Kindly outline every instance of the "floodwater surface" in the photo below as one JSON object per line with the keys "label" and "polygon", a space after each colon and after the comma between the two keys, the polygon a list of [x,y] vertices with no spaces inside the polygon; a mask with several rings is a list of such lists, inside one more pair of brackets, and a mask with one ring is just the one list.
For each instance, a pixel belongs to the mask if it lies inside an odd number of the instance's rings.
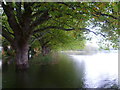
{"label": "floodwater surface", "polygon": [[91,55],[71,55],[71,56],[74,60],[75,63],[76,61],[76,67],[78,70],[80,75],[79,67],[80,69],[81,67],[80,63],[81,64],[83,65],[85,69],[84,74],[85,80],[84,84],[85,82],[85,87],[90,88],[100,88],[102,87],[107,88],[111,88],[109,87],[113,88],[118,86],[118,56],[117,52],[99,52],[99,53]]}
{"label": "floodwater surface", "polygon": [[[24,72],[15,72],[15,68],[14,65],[9,65],[8,67],[4,68],[3,67],[3,71],[2,76],[3,76],[2,81],[2,87],[5,88],[118,88],[118,53],[116,52],[97,52],[99,53],[88,55],[81,55],[69,54],[65,55],[64,53],[61,54],[55,58],[57,63],[46,64],[32,63],[30,64],[30,68],[28,71]],[[41,58],[38,58],[38,62],[39,60]]]}

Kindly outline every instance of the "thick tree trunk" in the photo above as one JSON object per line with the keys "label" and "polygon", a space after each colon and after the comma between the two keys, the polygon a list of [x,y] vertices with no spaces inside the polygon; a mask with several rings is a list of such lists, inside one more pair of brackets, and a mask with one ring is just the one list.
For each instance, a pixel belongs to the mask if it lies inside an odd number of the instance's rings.
{"label": "thick tree trunk", "polygon": [[18,45],[18,42],[16,46],[16,51],[15,49],[16,53],[15,59],[16,61],[16,69],[17,71],[22,70],[26,70],[29,66],[28,59],[28,55],[29,45],[27,44],[27,40],[26,42],[21,43],[21,45]]}

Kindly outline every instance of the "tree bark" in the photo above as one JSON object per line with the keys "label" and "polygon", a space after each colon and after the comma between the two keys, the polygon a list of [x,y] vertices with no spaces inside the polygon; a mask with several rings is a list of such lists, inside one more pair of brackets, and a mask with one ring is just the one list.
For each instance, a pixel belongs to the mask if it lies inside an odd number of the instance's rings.
{"label": "tree bark", "polygon": [[17,71],[24,70],[28,69],[29,67],[28,58],[28,54],[29,46],[27,41],[23,41],[25,42],[21,42],[21,44],[17,43],[16,46],[16,50],[15,48],[16,54],[15,58],[16,64],[16,69]]}

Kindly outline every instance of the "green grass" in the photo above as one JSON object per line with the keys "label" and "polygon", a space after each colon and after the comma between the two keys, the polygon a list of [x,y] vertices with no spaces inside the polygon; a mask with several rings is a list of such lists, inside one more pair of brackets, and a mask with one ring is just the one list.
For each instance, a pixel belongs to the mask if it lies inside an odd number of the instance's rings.
{"label": "green grass", "polygon": [[[58,57],[54,55],[56,54],[51,53],[49,54],[45,56],[44,56],[40,54],[36,57],[33,58],[29,60],[31,64],[42,64],[43,65],[50,64],[56,61],[55,57]],[[54,56],[54,57],[53,58],[53,56]]]}

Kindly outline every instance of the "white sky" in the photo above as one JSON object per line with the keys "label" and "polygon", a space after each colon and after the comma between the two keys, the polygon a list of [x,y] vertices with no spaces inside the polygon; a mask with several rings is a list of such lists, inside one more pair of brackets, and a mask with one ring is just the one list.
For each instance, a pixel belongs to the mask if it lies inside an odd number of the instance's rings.
{"label": "white sky", "polygon": [[[103,37],[101,35],[97,35],[97,37],[94,33],[90,32],[88,35],[88,37],[91,37],[91,40],[87,40],[86,45],[90,45],[94,47],[99,48],[98,44],[97,43],[99,40],[100,39]],[[96,31],[97,30],[101,28],[99,27],[94,27],[93,29],[91,24],[89,27],[86,27],[92,31]]]}
{"label": "white sky", "polygon": [[[98,37],[94,35],[93,34],[93,33],[88,34],[93,37],[92,38],[89,42],[89,40],[87,40],[86,45],[90,45],[94,47],[99,48],[98,43],[97,45]],[[100,37],[99,36],[99,38],[100,38]]]}
{"label": "white sky", "polygon": [[[93,47],[99,48],[99,44],[98,46],[99,43],[98,42],[102,40],[104,41],[101,41],[106,44],[110,44],[112,42],[108,41],[105,41],[103,39],[105,38],[101,35],[100,34],[96,36],[94,33],[91,32],[86,36],[91,37],[92,37],[91,40],[87,40],[86,45],[89,45]],[[92,29],[89,27],[87,28],[93,31],[97,31],[96,30],[100,28],[98,27],[94,27],[96,28]],[[110,46],[108,47],[111,49],[114,47]],[[101,42],[102,47],[104,47],[104,46]]]}

